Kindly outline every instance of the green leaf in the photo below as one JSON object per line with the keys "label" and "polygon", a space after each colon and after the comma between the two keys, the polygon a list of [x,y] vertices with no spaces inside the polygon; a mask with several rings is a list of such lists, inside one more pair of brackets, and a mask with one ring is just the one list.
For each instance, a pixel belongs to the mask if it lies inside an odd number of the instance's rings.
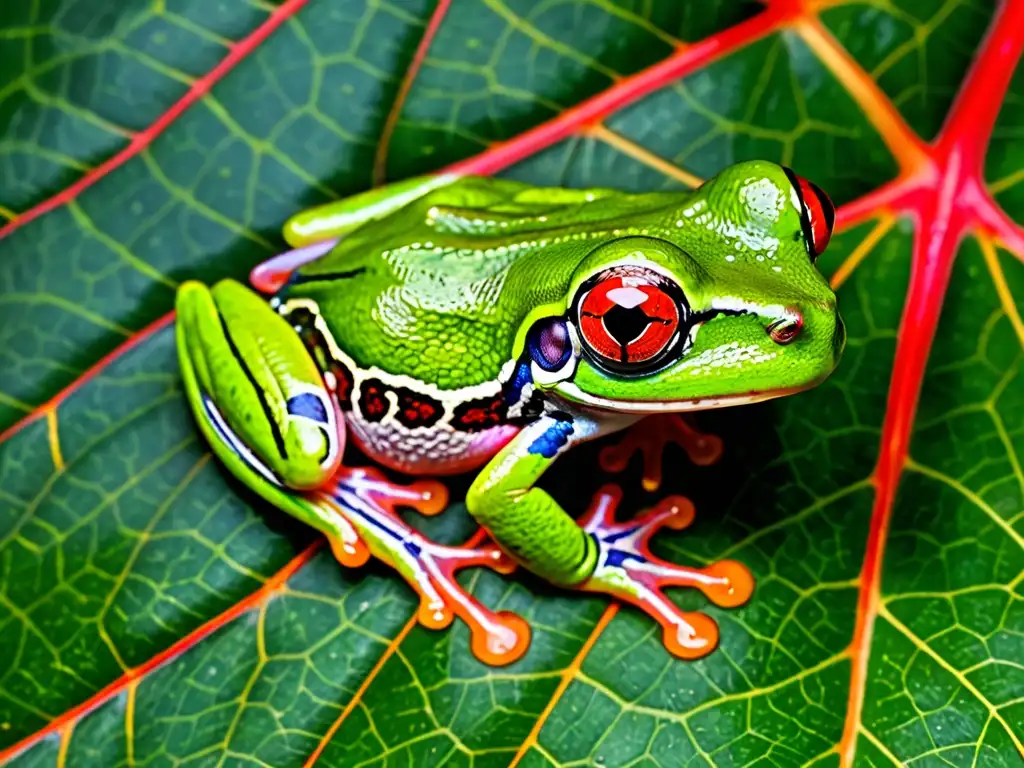
{"label": "green leaf", "polygon": [[12,4],[5,10],[0,48],[0,120],[6,126],[0,156],[6,182],[0,192],[0,205],[10,214],[33,206],[97,166],[144,131],[228,53],[233,41],[250,33],[268,18],[268,9],[239,0],[214,5],[198,0],[170,0],[159,8],[141,0],[128,0],[117,4],[71,3],[41,0]]}
{"label": "green leaf", "polygon": [[[0,424],[5,426],[72,383],[86,368],[132,334],[170,310],[176,285],[188,276],[210,281],[229,275],[239,276],[284,246],[279,227],[295,211],[369,186],[377,136],[422,29],[429,2],[425,0],[397,5],[313,3],[286,22],[212,87],[210,93],[157,135],[136,135],[147,140],[124,163],[85,189],[70,202],[11,231],[0,247],[19,256],[0,263],[0,367],[7,373],[0,384]],[[246,0],[231,0],[225,13],[238,36],[236,47],[248,45],[243,31],[255,10]],[[68,0],[54,4],[57,19],[86,4]],[[203,18],[208,3],[194,1],[187,5]],[[374,44],[376,38],[409,42],[386,47]],[[179,17],[169,6],[163,16]]]}
{"label": "green leaf", "polygon": [[[16,765],[373,765],[451,766],[1019,765],[1024,737],[1024,230],[1022,150],[1024,8],[964,1],[924,4],[801,3],[471,0],[101,3],[84,0],[40,0],[15,6],[0,22],[0,205],[11,220],[0,232],[0,429],[0,538],[0,763]],[[357,571],[340,568],[316,535],[259,500],[220,468],[195,428],[181,392],[170,309],[181,280],[238,277],[283,247],[280,224],[301,208],[449,164],[541,184],[679,190],[735,161],[759,156],[787,163],[825,188],[841,208],[837,233],[819,264],[836,285],[849,340],[840,369],[818,389],[782,400],[701,414],[701,427],[724,438],[725,454],[713,467],[695,467],[676,445],[665,448],[665,483],[655,495],[641,491],[639,457],[619,478],[595,471],[600,450],[618,437],[572,451],[543,482],[568,509],[581,512],[605,480],[623,483],[622,517],[678,492],[694,500],[698,520],[687,531],[659,533],[654,551],[678,563],[740,559],[757,577],[755,596],[743,609],[717,610],[681,591],[679,601],[712,614],[722,629],[720,649],[697,663],[669,656],[651,619],[601,597],[554,589],[527,575],[466,571],[459,580],[488,606],[521,614],[534,631],[529,652],[512,666],[491,669],[473,658],[464,624],[434,632],[415,624],[416,598],[397,574],[374,562]],[[405,517],[437,542],[461,543],[476,530],[461,501],[471,477],[451,480],[452,504],[440,518]]]}

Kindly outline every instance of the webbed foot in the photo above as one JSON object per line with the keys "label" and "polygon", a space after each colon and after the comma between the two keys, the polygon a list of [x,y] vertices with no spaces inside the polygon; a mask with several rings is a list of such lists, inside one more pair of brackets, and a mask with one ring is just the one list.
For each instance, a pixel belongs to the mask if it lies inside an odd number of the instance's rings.
{"label": "webbed foot", "polygon": [[723,449],[722,440],[717,436],[701,432],[689,423],[685,416],[678,414],[667,414],[647,418],[632,426],[618,443],[604,448],[599,457],[601,468],[607,472],[617,473],[623,471],[634,454],[639,451],[642,455],[644,468],[642,482],[644,489],[652,492],[659,489],[662,481],[662,456],[667,445],[676,444],[684,449],[693,463],[702,466],[711,465],[719,459]]}
{"label": "webbed foot", "polygon": [[704,657],[716,647],[719,634],[717,625],[711,617],[699,612],[684,612],[664,595],[662,588],[668,586],[685,586],[697,588],[714,604],[721,607],[737,607],[746,602],[753,592],[754,579],[741,563],[725,560],[713,563],[704,568],[689,568],[668,562],[654,556],[648,548],[649,539],[663,526],[678,530],[690,526],[695,516],[691,501],[680,496],[667,497],[647,513],[629,522],[615,522],[614,514],[623,494],[617,485],[607,485],[596,494],[588,511],[579,522],[584,531],[592,536],[598,545],[598,561],[594,573],[578,588],[612,595],[639,608],[661,624],[664,631],[664,643],[671,653],[686,660]]}
{"label": "webbed foot", "polygon": [[[520,659],[530,643],[530,627],[520,616],[507,612],[493,612],[464,590],[455,579],[456,572],[466,567],[483,566],[501,573],[510,573],[516,565],[494,545],[480,545],[482,532],[459,548],[436,544],[405,523],[396,512],[397,506],[410,506],[425,514],[436,514],[446,507],[447,492],[443,484],[433,481],[421,481],[403,486],[388,482],[382,473],[373,469],[343,467],[334,477],[330,486],[306,497],[322,510],[338,515],[358,532],[358,538],[367,551],[363,561],[371,554],[396,569],[420,596],[419,622],[427,628],[440,629],[449,626],[457,615],[467,624],[471,633],[471,648],[477,658],[490,665],[506,665]],[[349,557],[342,541],[341,553],[335,544],[335,553],[344,565],[359,564]]]}

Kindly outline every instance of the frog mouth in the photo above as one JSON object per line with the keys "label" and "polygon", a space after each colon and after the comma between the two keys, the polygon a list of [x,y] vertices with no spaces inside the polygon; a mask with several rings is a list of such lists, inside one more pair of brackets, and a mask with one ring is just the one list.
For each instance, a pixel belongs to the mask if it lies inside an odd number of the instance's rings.
{"label": "frog mouth", "polygon": [[758,403],[806,391],[814,387],[826,378],[827,374],[818,378],[797,386],[766,391],[753,391],[721,396],[657,401],[627,400],[599,397],[584,392],[573,383],[565,382],[557,387],[558,394],[575,404],[595,411],[621,414],[626,413],[641,416],[709,410]]}

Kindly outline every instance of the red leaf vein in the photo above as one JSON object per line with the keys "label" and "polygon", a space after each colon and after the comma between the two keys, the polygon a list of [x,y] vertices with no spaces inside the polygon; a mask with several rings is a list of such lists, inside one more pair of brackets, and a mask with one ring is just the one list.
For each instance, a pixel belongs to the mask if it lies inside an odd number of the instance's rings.
{"label": "red leaf vein", "polygon": [[60,192],[16,216],[0,229],[0,240],[23,225],[73,200],[86,189],[143,151],[191,106],[205,96],[211,88],[241,61],[254,51],[265,39],[306,4],[309,0],[286,0],[273,10],[268,18],[246,37],[232,45],[227,55],[211,70],[192,84],[187,93],[183,96],[147,128],[134,135],[128,146],[98,166],[88,171],[80,178]]}
{"label": "red leaf vein", "polygon": [[257,609],[282,590],[289,579],[311,560],[323,543],[323,539],[318,539],[267,580],[258,590],[200,626],[138,667],[132,668],[88,699],[51,721],[47,726],[0,752],[0,765],[4,764],[54,733],[62,733],[62,752],[66,752],[66,744],[76,723],[91,712],[111,700],[129,691],[149,674],[179,658],[198,643],[250,610]]}

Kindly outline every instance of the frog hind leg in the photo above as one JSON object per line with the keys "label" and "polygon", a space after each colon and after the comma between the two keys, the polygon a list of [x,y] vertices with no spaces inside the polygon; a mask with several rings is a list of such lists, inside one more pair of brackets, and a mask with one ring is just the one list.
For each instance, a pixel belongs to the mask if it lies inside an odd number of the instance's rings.
{"label": "frog hind leg", "polygon": [[213,447],[223,461],[232,469],[242,461],[245,472],[257,472],[268,482],[285,488],[310,489],[325,483],[339,466],[344,446],[344,424],[338,405],[296,331],[257,294],[234,280],[223,280],[211,288],[191,280],[180,286],[176,299],[177,321],[176,335],[179,359],[189,403],[201,422],[214,431]]}
{"label": "frog hind leg", "polygon": [[484,566],[506,574],[516,566],[494,546],[470,542],[460,548],[434,544],[406,524],[395,512],[397,506],[412,507],[427,515],[442,511],[448,498],[443,485],[425,480],[405,486],[389,482],[375,470],[339,466],[344,446],[344,421],[333,396],[295,331],[261,297],[234,281],[223,281],[212,288],[190,281],[180,287],[177,302],[177,345],[187,399],[203,434],[217,457],[237,478],[277,508],[325,534],[335,556],[344,566],[359,567],[372,555],[397,569],[420,597],[419,623],[431,628],[447,627],[457,615],[470,627],[472,650],[479,659],[494,665],[508,664],[522,656],[531,641],[528,624],[515,614],[490,611],[462,589],[454,574],[463,567]]}
{"label": "frog hind leg", "polygon": [[458,178],[456,174],[436,174],[414,177],[398,181],[309,209],[295,215],[286,222],[283,229],[284,238],[294,249],[338,238],[356,229],[366,222],[384,217],[430,192],[450,184]]}
{"label": "frog hind leg", "polygon": [[593,427],[574,415],[547,414],[527,427],[488,464],[474,482],[466,499],[470,512],[510,556],[536,574],[557,585],[612,595],[643,610],[662,625],[665,645],[674,655],[692,660],[709,654],[717,644],[718,628],[706,614],[682,611],[661,592],[667,585],[696,587],[715,605],[734,608],[748,601],[753,589],[753,578],[745,567],[733,561],[721,561],[702,568],[688,568],[659,559],[650,553],[647,542],[660,527],[684,528],[693,518],[692,506],[679,496],[668,499],[648,514],[624,524],[613,521],[619,492],[607,489],[600,493],[579,526],[544,490],[532,486],[559,455],[574,444],[595,435]]}
{"label": "frog hind leg", "polygon": [[250,281],[256,289],[266,294],[273,294],[286,284],[292,272],[302,266],[321,257],[333,249],[340,239],[370,221],[382,218],[432,191],[451,184],[457,177],[451,173],[421,176],[395,182],[300,212],[286,222],[283,229],[284,238],[293,249],[277,255],[256,266],[250,274]]}
{"label": "frog hind leg", "polygon": [[217,458],[238,479],[270,503],[323,532],[341,561],[352,566],[365,562],[369,554],[354,528],[338,515],[325,513],[299,502],[296,490],[316,487],[327,482],[338,469],[344,447],[344,422],[336,403],[295,331],[257,295],[237,282],[225,280],[211,288],[190,280],[179,286],[176,302],[176,342],[186,397],[200,429]]}
{"label": "frog hind leg", "polygon": [[455,579],[456,572],[467,567],[486,567],[501,573],[511,573],[516,564],[494,545],[482,543],[483,535],[478,535],[461,546],[452,547],[434,543],[397,516],[395,506],[411,506],[426,514],[435,514],[446,506],[447,495],[444,486],[435,480],[420,481],[404,487],[389,483],[378,470],[367,468],[342,468],[329,486],[308,495],[309,502],[324,513],[334,513],[343,517],[359,534],[373,556],[397,570],[419,596],[418,622],[427,628],[440,629],[449,626],[457,615],[470,629],[472,653],[480,660],[493,666],[503,666],[518,660],[529,647],[531,635],[528,623],[512,612],[490,610],[462,588]]}

